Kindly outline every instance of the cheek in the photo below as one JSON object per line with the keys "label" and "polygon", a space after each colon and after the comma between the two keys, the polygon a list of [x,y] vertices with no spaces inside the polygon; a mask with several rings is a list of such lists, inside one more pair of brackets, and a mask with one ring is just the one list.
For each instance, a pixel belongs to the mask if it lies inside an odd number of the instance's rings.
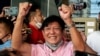
{"label": "cheek", "polygon": [[56,31],[56,33],[58,36],[62,36],[63,33],[60,31]]}
{"label": "cheek", "polygon": [[47,37],[48,33],[43,31],[44,32],[42,32],[44,37]]}
{"label": "cheek", "polygon": [[0,31],[0,39],[3,37],[4,33],[1,33]]}
{"label": "cheek", "polygon": [[0,40],[2,36],[2,35],[0,32]]}
{"label": "cheek", "polygon": [[60,31],[57,35],[59,38],[60,40],[63,36],[63,33],[61,32]]}

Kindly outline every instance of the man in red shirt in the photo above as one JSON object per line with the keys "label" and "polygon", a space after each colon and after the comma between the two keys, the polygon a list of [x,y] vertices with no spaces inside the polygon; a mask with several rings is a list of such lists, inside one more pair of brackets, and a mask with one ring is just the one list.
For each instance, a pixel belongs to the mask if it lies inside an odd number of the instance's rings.
{"label": "man in red shirt", "polygon": [[32,32],[30,35],[29,39],[28,37],[28,42],[32,44],[43,43],[45,42],[42,34],[41,30],[38,29],[41,27],[43,20],[43,16],[39,7],[35,4],[33,4],[29,12],[27,20],[28,18],[29,22],[29,28],[31,28]]}

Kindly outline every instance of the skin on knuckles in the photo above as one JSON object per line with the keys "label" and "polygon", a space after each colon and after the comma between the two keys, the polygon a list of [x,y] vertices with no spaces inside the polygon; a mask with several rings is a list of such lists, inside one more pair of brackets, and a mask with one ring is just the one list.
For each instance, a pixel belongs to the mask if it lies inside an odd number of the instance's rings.
{"label": "skin on knuckles", "polygon": [[32,5],[32,4],[28,2],[23,2],[25,3],[20,3],[19,6],[19,12],[18,16],[25,16],[28,12]]}

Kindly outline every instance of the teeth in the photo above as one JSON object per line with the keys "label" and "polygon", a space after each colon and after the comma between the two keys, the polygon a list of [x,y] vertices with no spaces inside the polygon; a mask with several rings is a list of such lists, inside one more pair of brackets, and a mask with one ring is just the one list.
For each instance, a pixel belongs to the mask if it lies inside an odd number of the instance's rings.
{"label": "teeth", "polygon": [[53,37],[51,38],[55,38],[55,36],[50,36],[50,38]]}
{"label": "teeth", "polygon": [[50,37],[50,38],[55,39],[57,37],[52,36],[54,37]]}
{"label": "teeth", "polygon": [[56,37],[51,37],[54,38]]}

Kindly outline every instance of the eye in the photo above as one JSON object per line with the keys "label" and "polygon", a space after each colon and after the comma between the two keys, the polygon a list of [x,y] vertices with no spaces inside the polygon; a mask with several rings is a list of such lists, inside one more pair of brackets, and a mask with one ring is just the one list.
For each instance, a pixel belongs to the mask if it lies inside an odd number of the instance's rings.
{"label": "eye", "polygon": [[44,30],[48,31],[49,30],[51,29],[48,27],[47,26]]}
{"label": "eye", "polygon": [[55,27],[54,30],[61,30],[61,28],[59,27]]}

